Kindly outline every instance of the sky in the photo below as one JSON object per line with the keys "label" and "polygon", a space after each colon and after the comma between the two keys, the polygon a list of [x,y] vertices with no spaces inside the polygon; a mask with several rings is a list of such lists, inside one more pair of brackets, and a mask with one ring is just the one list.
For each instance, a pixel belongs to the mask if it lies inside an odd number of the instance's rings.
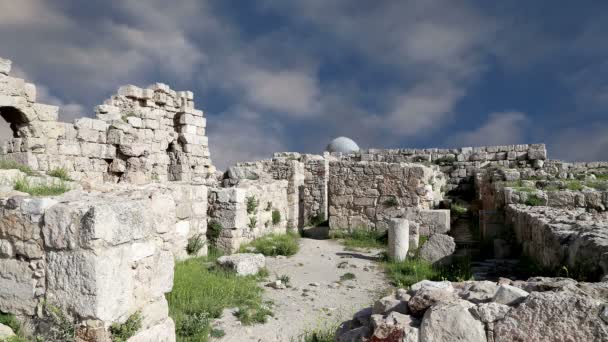
{"label": "sky", "polygon": [[39,101],[61,106],[61,121],[70,121],[79,116],[93,116],[93,107],[115,93],[121,84],[144,86],[160,81],[177,90],[193,90],[197,108],[206,112],[212,160],[221,170],[235,162],[268,158],[276,151],[322,152],[329,141],[338,136],[349,136],[363,148],[414,148],[537,143],[547,143],[550,158],[575,161],[608,160],[608,5],[608,1],[571,1],[359,0],[173,0],[108,0],[102,1],[60,0],[0,0],[0,56],[13,60],[13,74],[37,84]]}

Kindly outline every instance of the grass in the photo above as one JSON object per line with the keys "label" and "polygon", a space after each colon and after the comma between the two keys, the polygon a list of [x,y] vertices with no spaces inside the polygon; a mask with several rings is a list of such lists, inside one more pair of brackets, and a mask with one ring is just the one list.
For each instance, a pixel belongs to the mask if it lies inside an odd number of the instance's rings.
{"label": "grass", "polygon": [[470,260],[467,258],[460,258],[455,260],[453,264],[442,266],[434,266],[429,262],[415,257],[399,262],[390,260],[384,263],[384,267],[388,277],[395,286],[400,287],[408,287],[418,282],[426,279],[436,281],[448,280],[451,281],[462,281],[471,279],[472,275],[470,267]]}
{"label": "grass", "polygon": [[349,232],[340,230],[331,233],[331,237],[335,239],[340,239],[345,247],[352,248],[385,248],[388,242],[388,236],[386,232],[379,232],[379,231],[357,228]]}
{"label": "grass", "polygon": [[202,238],[202,234],[198,234],[188,239],[186,250],[188,255],[195,255],[204,247],[205,243]]}
{"label": "grass", "polygon": [[529,195],[525,202],[526,205],[531,206],[541,206],[545,205],[545,203],[544,199],[541,198],[536,195]]}
{"label": "grass", "polygon": [[21,331],[21,324],[13,314],[9,314],[1,312],[0,313],[0,324],[6,325],[7,326],[11,328],[16,335],[19,335]]}
{"label": "grass", "polygon": [[61,182],[52,184],[36,185],[32,184],[26,179],[23,178],[16,181],[14,189],[18,191],[27,193],[33,196],[55,196],[60,195],[70,190],[70,189],[65,183]]}
{"label": "grass", "polygon": [[247,213],[250,214],[257,212],[257,210],[259,203],[255,196],[250,196],[246,198]]}
{"label": "grass", "polygon": [[4,159],[0,159],[0,169],[16,169],[30,176],[34,175],[35,173],[31,168],[25,165],[12,160]]}
{"label": "grass", "polygon": [[140,312],[136,312],[128,318],[123,324],[115,323],[110,326],[110,330],[113,342],[125,342],[131,337],[135,335],[142,325],[142,317]]}
{"label": "grass", "polygon": [[584,186],[579,180],[568,180],[570,181],[566,181],[566,187],[568,190],[579,191],[583,190]]}
{"label": "grass", "polygon": [[254,240],[248,244],[241,246],[240,251],[245,252],[251,247],[255,248],[256,251],[265,255],[266,256],[275,256],[280,255],[287,256],[291,256],[297,253],[299,249],[299,243],[298,245],[299,236],[295,233],[289,232],[285,234],[270,234]]}
{"label": "grass", "polygon": [[207,233],[206,233],[208,241],[212,244],[216,244],[217,241],[220,236],[223,229],[223,225],[219,222],[215,220],[210,220],[208,223],[207,229]]}
{"label": "grass", "polygon": [[284,274],[277,278],[281,281],[281,282],[287,286],[290,284],[291,279],[288,275]]}
{"label": "grass", "polygon": [[465,207],[457,203],[453,203],[450,208],[451,212],[452,215],[457,217],[466,216],[468,212],[468,209]]}
{"label": "grass", "polygon": [[263,322],[270,313],[268,303],[264,303],[262,297],[263,290],[258,286],[258,277],[254,276],[241,277],[231,272],[209,266],[221,253],[212,248],[207,257],[194,258],[176,263],[175,269],[173,290],[166,295],[169,305],[170,316],[176,321],[177,342],[209,341],[210,335],[218,336],[224,332],[212,329],[211,324],[212,320],[220,317],[224,308],[239,307],[237,317],[245,324]]}
{"label": "grass", "polygon": [[297,337],[290,340],[290,342],[333,342],[335,341],[337,326],[328,326],[320,328],[310,329],[301,334]]}
{"label": "grass", "polygon": [[253,216],[249,218],[248,228],[249,227],[251,229],[255,229],[257,225],[257,218],[254,216]]}
{"label": "grass", "polygon": [[356,277],[356,275],[350,272],[348,272],[340,276],[340,280],[341,282],[350,280],[354,280]]}
{"label": "grass", "polygon": [[279,224],[281,220],[281,215],[280,211],[276,210],[275,210],[273,211],[272,212],[272,224],[275,225]]}
{"label": "grass", "polygon": [[57,168],[52,170],[47,173],[49,176],[58,178],[62,180],[63,181],[72,181],[72,180],[69,176],[69,174],[67,170],[63,168]]}

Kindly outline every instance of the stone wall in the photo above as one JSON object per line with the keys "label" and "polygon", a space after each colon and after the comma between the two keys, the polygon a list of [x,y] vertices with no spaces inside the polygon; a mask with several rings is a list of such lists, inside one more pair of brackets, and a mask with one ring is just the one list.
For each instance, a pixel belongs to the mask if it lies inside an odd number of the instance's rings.
{"label": "stone wall", "polygon": [[413,162],[439,165],[448,178],[446,191],[456,190],[461,191],[469,191],[473,189],[473,177],[478,170],[489,165],[498,165],[513,168],[542,168],[547,157],[547,152],[544,144],[533,144],[531,145],[515,145],[480,147],[466,147],[454,149],[440,149],[436,148],[426,149],[375,149],[363,150],[359,153],[350,155],[331,154],[335,157],[343,160],[360,161],[372,161],[392,163]]}
{"label": "stone wall", "polygon": [[387,218],[404,216],[405,212],[414,209],[430,209],[441,198],[440,189],[446,180],[436,167],[430,167],[419,164],[402,163],[341,161],[332,161],[329,166],[329,224],[331,229],[344,229],[365,228],[370,229],[383,228]]}
{"label": "stone wall", "polygon": [[74,124],[58,121],[58,107],[36,102],[36,86],[21,79],[8,76],[9,68],[5,68],[0,74],[0,116],[11,125],[13,137],[0,146],[0,157],[12,159],[27,165],[34,170],[45,171],[62,168],[69,172],[71,177],[76,180],[142,183],[154,180],[202,181],[215,171],[211,163],[205,131],[206,123],[203,112],[194,108],[193,93],[188,91],[174,91],[164,84],[158,83],[143,89],[131,85],[121,87],[116,94],[95,109],[96,118],[78,118]]}
{"label": "stone wall", "polygon": [[522,205],[507,205],[506,210],[506,219],[515,236],[516,242],[521,245],[522,252],[544,267],[557,270],[565,266],[573,275],[575,271],[594,281],[599,281],[603,276],[608,274],[608,216],[606,212],[593,214],[579,208],[567,210],[559,208],[543,207],[533,207]]}
{"label": "stone wall", "polygon": [[[107,328],[112,322],[122,322],[139,310],[143,315],[143,325],[135,340],[144,340],[153,332],[162,338],[174,340],[174,323],[168,316],[168,309],[164,294],[172,289],[174,256],[184,257],[188,238],[200,235],[204,239],[206,228],[206,187],[175,183],[164,185],[153,184],[144,187],[115,189],[105,192],[72,191],[58,197],[36,198],[21,196],[0,198],[0,287],[0,311],[16,314],[36,327],[42,319],[39,313],[45,302],[56,306],[73,319],[86,325],[98,322]],[[206,254],[206,247],[198,253]]]}
{"label": "stone wall", "polygon": [[302,159],[305,171],[304,185],[300,200],[302,204],[303,211],[302,215],[305,224],[312,221],[323,221],[329,218],[328,211],[329,198],[328,196],[329,174],[329,158],[313,155],[305,155]]}
{"label": "stone wall", "polygon": [[[286,233],[289,219],[288,180],[242,180],[238,185],[227,188],[210,188],[209,205],[209,222],[215,221],[221,224],[222,229],[221,233],[216,246],[229,253],[237,251],[241,245],[264,235],[274,233]],[[273,211],[278,211],[280,215],[280,222],[273,224]],[[255,202],[255,208],[250,203]]]}

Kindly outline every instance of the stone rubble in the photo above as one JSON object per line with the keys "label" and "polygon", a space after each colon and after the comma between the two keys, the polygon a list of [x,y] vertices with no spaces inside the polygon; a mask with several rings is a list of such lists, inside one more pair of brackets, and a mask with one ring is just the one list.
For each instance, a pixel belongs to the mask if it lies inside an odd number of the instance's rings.
{"label": "stone rubble", "polygon": [[222,267],[234,271],[237,275],[241,276],[256,275],[259,271],[265,267],[265,259],[264,255],[260,254],[246,253],[238,253],[230,255],[226,256],[223,256],[217,259],[217,264]]}
{"label": "stone rubble", "polygon": [[[374,304],[373,309],[360,310],[350,321],[343,322],[337,332],[336,341],[418,341],[423,342],[446,341],[496,342],[505,341],[608,341],[608,324],[602,319],[608,299],[608,283],[580,283],[566,278],[532,278],[527,281],[511,282],[499,285],[495,283],[470,281],[456,283],[423,281],[413,285],[408,292],[411,297],[396,298],[405,291],[398,289],[397,293],[381,299]],[[519,294],[502,304],[498,302],[506,298],[502,291]],[[492,288],[498,289],[496,295],[488,297]],[[409,310],[394,310],[395,307],[409,308]],[[485,298],[481,302],[472,298]],[[525,289],[532,290],[529,294]]]}

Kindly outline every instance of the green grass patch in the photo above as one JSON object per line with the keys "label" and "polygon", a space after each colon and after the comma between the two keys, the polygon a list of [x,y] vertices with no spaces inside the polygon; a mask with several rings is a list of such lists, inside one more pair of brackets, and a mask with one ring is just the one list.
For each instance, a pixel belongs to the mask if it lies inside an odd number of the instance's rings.
{"label": "green grass patch", "polygon": [[544,199],[532,194],[528,196],[524,203],[529,206],[541,206],[545,205],[545,201]]}
{"label": "green grass patch", "polygon": [[320,328],[310,329],[304,332],[297,337],[290,339],[290,342],[334,342],[336,336],[337,327],[333,326],[325,327]]}
{"label": "green grass patch", "polygon": [[213,245],[215,245],[217,241],[220,236],[223,229],[224,229],[221,223],[215,220],[211,220],[208,222],[207,229],[207,234],[206,232],[207,240]]}
{"label": "green grass patch", "polygon": [[255,196],[250,196],[246,198],[246,202],[247,212],[248,214],[252,214],[257,212],[257,209],[259,205],[259,201],[257,200]]}
{"label": "green grass patch", "polygon": [[175,269],[173,290],[166,295],[169,305],[170,316],[175,320],[176,326],[177,341],[183,342],[208,341],[211,334],[218,336],[221,332],[211,329],[211,322],[215,319],[220,317],[224,308],[239,307],[237,316],[245,325],[264,321],[270,313],[268,303],[264,303],[262,297],[263,290],[258,286],[258,277],[254,276],[240,277],[233,273],[212,266],[213,262],[221,253],[211,247],[208,257],[194,258],[176,263]]}
{"label": "green grass patch", "polygon": [[205,246],[205,242],[202,238],[202,234],[198,234],[188,239],[186,250],[188,255],[195,255]]}
{"label": "green grass patch", "polygon": [[331,238],[340,240],[345,247],[352,248],[385,248],[388,242],[388,236],[387,232],[380,232],[380,231],[358,228],[351,231],[338,230],[331,233]]}
{"label": "green grass patch", "polygon": [[16,169],[26,174],[31,176],[35,174],[35,172],[29,167],[25,165],[12,160],[4,159],[0,159],[0,169],[5,169],[7,170],[12,169]]}
{"label": "green grass patch", "polygon": [[9,314],[1,312],[0,313],[0,324],[6,325],[7,326],[11,328],[16,335],[19,335],[21,331],[21,324],[13,314]]}
{"label": "green grass patch", "polygon": [[275,225],[279,224],[281,220],[281,215],[280,211],[276,210],[275,210],[273,211],[272,212],[272,224]]}
{"label": "green grass patch", "polygon": [[566,181],[566,187],[568,190],[579,191],[583,190],[584,186],[579,180],[568,180],[570,181]]}
{"label": "green grass patch", "polygon": [[350,280],[354,280],[356,277],[356,275],[350,272],[348,272],[340,276],[340,280],[341,282]]}
{"label": "green grass patch", "polygon": [[251,242],[240,247],[240,252],[246,252],[252,246],[258,253],[262,253],[266,256],[275,256],[280,255],[287,256],[291,256],[297,253],[299,249],[299,243],[298,245],[299,236],[295,233],[289,232],[285,234],[270,234],[254,240]]}
{"label": "green grass patch", "polygon": [[608,189],[608,181],[602,180],[594,180],[596,181],[591,180],[589,181],[587,181],[585,185],[587,185],[587,186],[595,189],[601,191],[607,191]]}
{"label": "green grass patch", "polygon": [[126,342],[130,338],[135,335],[142,325],[142,317],[140,312],[136,312],[128,318],[123,324],[115,323],[110,326],[110,330],[112,337],[112,341],[117,342]]}
{"label": "green grass patch", "polygon": [[62,182],[51,184],[37,185],[31,184],[28,180],[23,178],[16,181],[14,189],[18,191],[27,193],[33,196],[55,196],[60,195],[70,190],[70,189],[66,184]]}
{"label": "green grass patch", "polygon": [[63,168],[57,168],[52,170],[47,173],[49,176],[58,178],[62,180],[63,181],[72,181],[72,180],[69,176],[69,174],[67,170]]}
{"label": "green grass patch", "polygon": [[384,263],[384,267],[388,277],[395,286],[400,287],[408,287],[420,281],[425,280],[441,281],[445,280],[452,281],[464,281],[472,278],[472,274],[470,266],[470,258],[457,258],[451,265],[436,266],[427,261],[416,257],[399,262],[390,260]]}
{"label": "green grass patch", "polygon": [[468,209],[465,207],[457,203],[453,203],[450,208],[450,211],[453,216],[459,217],[466,216],[468,213]]}

